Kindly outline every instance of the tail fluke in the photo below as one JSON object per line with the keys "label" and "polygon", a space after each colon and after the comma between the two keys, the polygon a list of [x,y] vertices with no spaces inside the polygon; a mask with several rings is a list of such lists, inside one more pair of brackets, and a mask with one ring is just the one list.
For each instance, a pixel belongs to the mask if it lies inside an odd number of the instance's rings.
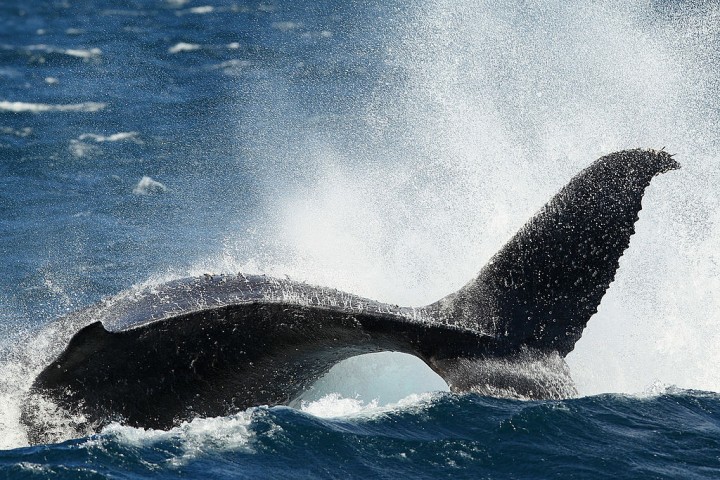
{"label": "tail fluke", "polygon": [[679,164],[666,151],[638,150],[618,152],[602,157],[577,175],[557,194],[499,251],[481,271],[478,277],[458,291],[429,306],[442,321],[477,330],[493,336],[509,350],[525,346],[544,352],[557,352],[564,357],[573,349],[589,319],[595,312],[619,265],[619,259],[628,245],[640,210],[643,193],[655,175],[679,168]]}

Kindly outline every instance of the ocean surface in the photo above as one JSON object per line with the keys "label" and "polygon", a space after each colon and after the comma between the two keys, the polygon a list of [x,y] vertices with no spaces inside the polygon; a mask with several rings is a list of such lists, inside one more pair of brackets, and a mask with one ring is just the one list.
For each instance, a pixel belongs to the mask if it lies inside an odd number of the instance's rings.
{"label": "ocean surface", "polygon": [[[720,478],[720,235],[720,7],[714,1],[606,0],[563,2],[410,0],[406,1],[33,1],[7,0],[0,3],[0,478]],[[455,394],[420,361],[394,352],[350,359],[323,378],[296,407],[257,407],[230,417],[193,420],[170,431],[149,431],[113,424],[96,435],[31,447],[19,419],[24,393],[58,347],[45,327],[57,318],[121,292],[206,273],[260,273],[333,287],[397,305],[426,305],[464,285],[519,227],[576,173],[602,154],[634,147],[666,148],[684,167],[656,179],[646,193],[636,231],[615,280],[568,361],[580,396],[562,401],[524,401]]]}

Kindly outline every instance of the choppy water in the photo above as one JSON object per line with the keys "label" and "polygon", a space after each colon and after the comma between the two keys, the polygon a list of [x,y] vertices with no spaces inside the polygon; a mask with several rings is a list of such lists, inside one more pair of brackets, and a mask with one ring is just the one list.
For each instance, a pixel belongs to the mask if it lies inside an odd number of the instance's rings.
{"label": "choppy water", "polygon": [[[0,4],[0,444],[0,471],[8,477],[207,477],[428,477],[541,478],[545,477],[712,478],[719,476],[718,420],[720,383],[720,198],[719,9],[714,2],[599,0],[576,5],[565,2],[475,1],[351,2],[9,1]],[[52,319],[128,288],[201,273],[260,272],[336,287],[385,302],[424,305],[462,286],[516,229],[576,172],[604,153],[637,146],[665,148],[676,154],[684,169],[657,179],[647,193],[636,232],[616,279],[568,361],[582,397],[561,402],[519,402],[443,393],[400,400],[410,394],[446,388],[428,369],[406,358],[389,355],[352,361],[318,386],[304,412],[285,408],[255,409],[232,418],[197,420],[170,432],[146,432],[115,425],[98,436],[31,448],[17,419],[23,393],[42,364],[26,358],[40,359],[50,347],[35,331]]]}
{"label": "choppy water", "polygon": [[[363,406],[357,402],[326,399],[324,405],[305,406],[311,413],[285,408],[255,409],[223,419],[198,419],[169,431],[143,431],[113,424],[100,435],[49,446],[29,447],[0,452],[0,467],[6,475],[26,478],[193,478],[446,478],[715,478],[720,471],[720,399],[717,395],[694,391],[670,391],[644,398],[606,395],[556,402],[526,402],[485,398],[472,395],[428,394],[386,407]],[[337,406],[331,417],[316,416],[332,402]]]}

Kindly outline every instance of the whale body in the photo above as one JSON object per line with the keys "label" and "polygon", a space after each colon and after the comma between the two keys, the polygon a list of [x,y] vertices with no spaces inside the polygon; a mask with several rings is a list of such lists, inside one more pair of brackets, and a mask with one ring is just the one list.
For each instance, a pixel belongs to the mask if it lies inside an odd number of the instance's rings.
{"label": "whale body", "polygon": [[37,375],[24,403],[21,417],[31,443],[51,442],[59,427],[70,421],[78,433],[92,432],[115,420],[134,427],[167,429],[192,418],[227,415],[258,405],[288,405],[335,364],[351,356],[380,351],[396,351],[416,355],[447,382],[452,391],[541,399],[569,397],[575,392],[564,362],[612,281],[634,229],[644,191],[655,175],[680,167],[667,152],[635,149],[614,153],[598,159],[569,182],[483,267],[478,276],[458,291],[428,306],[412,308],[390,305],[331,289],[256,275],[220,275],[183,279],[112,298],[62,320],[79,327],[62,351]]}

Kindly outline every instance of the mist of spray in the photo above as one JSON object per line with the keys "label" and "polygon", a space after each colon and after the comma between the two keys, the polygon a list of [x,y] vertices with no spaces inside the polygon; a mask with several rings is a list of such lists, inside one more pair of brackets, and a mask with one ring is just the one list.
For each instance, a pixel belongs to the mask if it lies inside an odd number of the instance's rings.
{"label": "mist of spray", "polygon": [[[616,278],[569,360],[580,394],[642,391],[655,382],[719,391],[717,343],[720,339],[720,248],[718,125],[718,40],[720,9],[712,4],[626,1],[617,0],[580,3],[507,1],[501,9],[493,2],[416,2],[390,26],[382,55],[387,67],[371,98],[357,102],[358,119],[315,119],[313,124],[282,121],[287,136],[305,139],[301,148],[294,148],[272,177],[287,187],[268,201],[273,214],[265,227],[275,240],[273,252],[256,265],[262,271],[335,286],[390,303],[425,305],[463,286],[515,231],[570,178],[597,157],[616,150],[639,147],[666,148],[683,164],[683,170],[656,178],[646,195],[637,228]],[[283,108],[302,110],[300,101],[283,103]],[[225,260],[235,258],[232,238]],[[291,180],[298,170],[305,172],[303,181]]]}

